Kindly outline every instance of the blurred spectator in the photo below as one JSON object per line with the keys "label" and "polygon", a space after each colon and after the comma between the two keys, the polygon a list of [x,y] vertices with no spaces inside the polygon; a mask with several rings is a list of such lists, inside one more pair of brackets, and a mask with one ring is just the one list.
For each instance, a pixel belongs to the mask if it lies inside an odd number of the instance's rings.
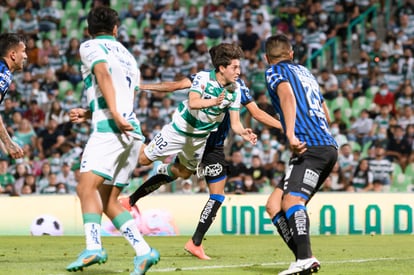
{"label": "blurred spectator", "polygon": [[39,55],[39,57],[38,62],[34,65],[30,67],[30,71],[32,75],[33,80],[36,80],[40,82],[45,78],[46,71],[50,68],[49,59],[50,58],[46,55]]}
{"label": "blurred spectator", "polygon": [[254,189],[258,189],[257,191],[253,191],[251,192],[256,192],[260,189],[264,187],[264,186],[268,181],[267,174],[261,159],[259,155],[253,155],[252,160],[251,167],[247,169],[246,174],[246,176],[249,175],[253,181],[254,187]]}
{"label": "blurred spectator", "polygon": [[325,68],[320,71],[320,75],[318,77],[317,75],[317,80],[323,92],[323,94],[324,98],[328,100],[332,100],[336,98],[338,95],[338,88],[339,88],[338,84],[338,80],[336,76],[327,69]]}
{"label": "blurred spectator", "polygon": [[237,188],[241,188],[243,184],[243,177],[245,174],[247,170],[247,168],[243,161],[242,155],[240,151],[235,151],[231,156],[231,160],[229,164],[229,170],[227,180],[225,187],[225,192],[228,193],[234,192]]}
{"label": "blurred spectator", "polygon": [[0,114],[3,121],[6,126],[11,126],[13,123],[12,117],[13,113],[17,111],[15,104],[10,98],[5,98],[3,102],[4,109],[0,110]]}
{"label": "blurred spectator", "polygon": [[[347,28],[349,23],[349,19],[347,14],[345,11],[343,6],[340,1],[335,1],[335,3],[333,11],[329,13],[328,22],[328,23],[330,27],[329,35],[330,37],[334,36],[338,36],[341,40],[342,46],[346,46],[345,45],[347,34]],[[325,2],[329,2],[327,1],[323,1],[323,3]]]}
{"label": "blurred spectator", "polygon": [[400,126],[404,129],[406,129],[408,125],[413,124],[414,124],[414,118],[413,107],[411,106],[404,106],[403,108],[399,110],[400,112],[398,116],[397,123]]}
{"label": "blurred spectator", "polygon": [[243,178],[243,185],[241,190],[237,190],[236,188],[236,193],[240,194],[251,193],[257,193],[260,191],[260,187],[255,181],[252,175],[250,174],[245,174]]}
{"label": "blurred spectator", "polygon": [[[60,32],[58,36],[54,41],[54,43],[57,47],[58,46],[60,52],[62,56],[65,56],[61,53],[66,53],[67,49],[68,51],[70,41],[70,37],[68,35],[68,30],[66,26],[65,25],[60,27]],[[66,59],[66,56],[65,57]]]}
{"label": "blurred spectator", "polygon": [[26,52],[28,57],[27,60],[27,66],[25,66],[29,69],[33,66],[37,65],[39,58],[39,49],[37,46],[35,38],[31,37],[28,37],[26,45]]}
{"label": "blurred spectator", "polygon": [[392,162],[386,158],[385,153],[386,149],[384,145],[380,143],[376,143],[374,146],[374,158],[369,160],[369,165],[373,174],[373,178],[374,186],[376,182],[381,184],[381,190],[386,192],[390,190],[390,188],[392,181],[392,175],[393,171]]}
{"label": "blurred spectator", "polygon": [[79,107],[79,103],[75,95],[75,91],[73,89],[69,89],[64,92],[63,101],[62,99],[61,104],[62,110],[66,112],[67,114],[72,109]]}
{"label": "blurred spectator", "polygon": [[57,188],[58,183],[57,179],[57,175],[53,173],[50,173],[48,177],[48,185],[40,189],[40,194],[57,194],[58,189]]}
{"label": "blurred spectator", "polygon": [[350,131],[348,134],[348,139],[351,141],[356,141],[362,146],[367,142],[369,141],[371,137],[370,136],[371,130],[373,126],[373,121],[374,120],[369,117],[369,113],[367,109],[364,109],[360,112],[360,116],[351,124]]}
{"label": "blurred spectator", "polygon": [[59,183],[63,183],[66,187],[67,193],[70,193],[75,194],[76,192],[76,187],[78,182],[76,181],[74,171],[71,170],[71,163],[67,162],[64,162],[61,166],[61,170],[57,173],[56,177],[56,181]]}
{"label": "blurred spectator", "polygon": [[1,157],[0,160],[0,185],[5,189],[8,184],[14,185],[15,179],[13,175],[8,171],[9,165],[9,159],[5,157]]}
{"label": "blurred spectator", "polygon": [[124,10],[120,11],[120,15],[121,19],[128,17],[136,19],[136,21],[138,28],[139,28],[146,17],[146,13],[148,12],[148,0],[132,0],[128,2],[127,10]]}
{"label": "blurred spectator", "polygon": [[16,9],[11,7],[7,10],[8,17],[7,15],[6,19],[2,22],[2,32],[17,32],[17,28],[20,19],[18,18]]}
{"label": "blurred spectator", "polygon": [[209,192],[206,181],[205,180],[203,177],[199,177],[198,179],[197,177],[197,186],[195,192],[196,193],[209,193]]}
{"label": "blurred spectator", "polygon": [[50,102],[49,108],[46,112],[45,117],[45,124],[47,125],[51,119],[55,120],[57,122],[59,130],[66,131],[71,125],[68,113],[63,109],[61,105],[61,101],[57,100]]}
{"label": "blurred spectator", "polygon": [[397,99],[396,104],[396,108],[399,109],[406,107],[404,106],[409,106],[414,107],[414,97],[413,88],[411,84],[405,84],[402,88],[402,92],[398,98]]}
{"label": "blurred spectator", "polygon": [[40,174],[38,174],[36,181],[36,185],[38,189],[38,190],[42,190],[44,188],[49,185],[49,175],[52,173],[50,163],[46,161],[45,163],[44,161],[41,167]]}
{"label": "blurred spectator", "polygon": [[52,0],[44,0],[43,5],[40,9],[37,14],[37,17],[39,25],[39,31],[42,32],[48,32],[52,30],[57,30],[60,24],[60,23],[61,16],[59,10],[52,5]]}
{"label": "blurred spectator", "polygon": [[251,23],[247,23],[246,26],[246,30],[238,35],[238,40],[239,44],[243,51],[248,51],[254,56],[257,54],[260,49],[261,43],[259,35],[257,34],[253,28],[253,24]]}
{"label": "blurred spectator", "polygon": [[21,162],[16,164],[13,170],[14,170],[14,174],[13,176],[15,180],[14,184],[14,188],[17,194],[21,194],[22,188],[25,182],[25,176],[29,173],[31,173],[32,172],[28,170],[29,167],[23,162]]}
{"label": "blurred spectator", "polygon": [[391,115],[390,110],[391,112],[391,109],[389,105],[382,105],[379,110],[379,114],[375,116],[373,126],[371,130],[371,134],[369,135],[373,136],[377,135],[379,131],[379,129],[384,128],[387,130],[389,127],[389,122]]}
{"label": "blurred spectator", "polygon": [[15,83],[17,90],[17,91],[20,95],[20,106],[26,105],[30,102],[30,98],[32,93],[32,83],[34,80],[30,71],[24,71],[23,74],[22,80]]}
{"label": "blurred spectator", "polygon": [[65,138],[61,130],[58,129],[58,124],[56,120],[52,119],[50,119],[45,129],[39,132],[37,142],[37,146],[36,146],[38,151],[41,152],[47,157],[51,156],[53,151],[58,149],[62,144],[65,140]]}
{"label": "blurred spectator", "polygon": [[389,72],[385,73],[384,76],[384,82],[388,84],[388,88],[391,92],[396,93],[400,90],[404,82],[404,75],[398,72],[398,64],[397,62],[393,62],[390,66]]}
{"label": "blurred spectator", "polygon": [[353,172],[356,164],[354,159],[354,155],[352,153],[352,149],[351,145],[347,143],[348,144],[343,144],[340,148],[340,149],[338,157],[338,164],[342,174],[342,189],[350,184],[352,177]]}
{"label": "blurred spectator", "polygon": [[16,31],[19,33],[25,35],[25,36],[34,38],[36,40],[38,39],[39,27],[38,21],[37,20],[30,9],[25,9],[21,18],[22,19],[17,22]]}
{"label": "blurred spectator", "polygon": [[74,37],[69,40],[69,46],[65,53],[65,56],[67,60],[68,64],[68,79],[72,84],[75,87],[77,83],[79,83],[82,79],[82,77],[80,71],[81,62],[79,50],[80,43],[80,39]]}
{"label": "blurred spectator", "polygon": [[345,134],[340,133],[340,130],[338,122],[334,121],[330,123],[330,130],[332,135],[335,139],[339,147],[340,147],[345,144],[348,143],[348,140]]}
{"label": "blurred spectator", "polygon": [[160,108],[156,106],[152,106],[154,107],[151,107],[150,112],[145,122],[146,123],[148,128],[150,129],[154,129],[157,125],[162,127],[165,123],[165,122],[164,118],[160,116]]}
{"label": "blurred spectator", "polygon": [[19,144],[26,145],[34,146],[35,144],[37,135],[33,128],[31,124],[26,118],[22,119],[18,126],[18,127],[14,133],[14,138],[16,138],[19,142]]}
{"label": "blurred spectator", "polygon": [[303,34],[299,32],[296,32],[294,36],[293,48],[294,54],[294,61],[297,63],[304,65],[308,57],[308,47],[304,40]]}
{"label": "blurred spectator", "polygon": [[252,144],[248,142],[244,142],[244,144],[240,152],[242,156],[242,160],[248,169],[249,168],[252,166],[252,162],[253,156],[260,155],[260,151],[257,147],[253,147],[253,145]]}
{"label": "blurred spectator", "polygon": [[392,135],[390,135],[388,144],[385,155],[392,161],[398,163],[402,167],[403,171],[407,165],[409,156],[410,156],[412,149],[412,145],[410,144],[405,136],[405,132],[403,128],[399,125],[393,127],[392,131]]}
{"label": "blurred spectator", "polygon": [[272,164],[272,168],[269,172],[268,170],[268,177],[270,180],[271,187],[276,187],[279,183],[282,179],[283,181],[286,171],[286,165],[284,161],[275,159]]}
{"label": "blurred spectator", "polygon": [[[49,56],[49,63],[51,68],[54,72],[55,76],[54,75],[54,79],[61,80],[68,80],[67,73],[68,69],[68,65],[67,61],[66,56],[60,53],[60,49],[58,45],[53,45],[51,49],[51,52]],[[50,90],[46,90],[47,93]]]}
{"label": "blurred spectator", "polygon": [[39,103],[35,100],[31,100],[30,102],[29,109],[24,112],[23,114],[23,118],[26,118],[31,124],[36,133],[38,133],[44,128],[45,114],[38,104]]}
{"label": "blurred spectator", "polygon": [[360,160],[355,170],[352,180],[351,184],[347,190],[347,191],[356,192],[365,192],[373,190],[373,174],[371,170],[370,171],[369,163],[368,159],[363,159],[361,160]]}
{"label": "blurred spectator", "polygon": [[157,77],[163,82],[169,82],[174,81],[179,69],[175,66],[175,59],[174,55],[170,54],[166,56],[166,57],[163,64],[157,68]]}
{"label": "blurred spectator", "polygon": [[190,179],[185,179],[181,181],[181,188],[179,192],[177,193],[186,194],[192,194],[194,193],[192,189],[192,180]]}
{"label": "blurred spectator", "polygon": [[386,105],[389,107],[391,114],[395,114],[395,98],[393,93],[389,91],[387,83],[383,82],[379,87],[379,90],[375,95],[373,99],[373,103],[375,104],[375,109],[377,113],[382,105]]}
{"label": "blurred spectator", "polygon": [[333,168],[328,178],[325,182],[323,186],[323,190],[326,191],[336,191],[334,192],[341,191],[345,191],[348,185],[347,181],[351,180],[350,179],[346,179],[341,167],[338,162],[337,162]]}
{"label": "blurred spectator", "polygon": [[[322,48],[327,38],[326,34],[323,31],[319,30],[317,25],[315,21],[313,20],[308,20],[307,25],[306,23],[307,28],[303,31],[304,41],[308,47],[308,51],[307,55],[310,57],[313,53]],[[312,68],[317,68],[317,59],[313,59],[312,64]]]}

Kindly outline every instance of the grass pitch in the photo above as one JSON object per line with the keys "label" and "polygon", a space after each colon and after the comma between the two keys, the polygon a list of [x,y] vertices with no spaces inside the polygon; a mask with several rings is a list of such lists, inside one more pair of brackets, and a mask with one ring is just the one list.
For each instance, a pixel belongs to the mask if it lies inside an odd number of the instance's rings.
{"label": "grass pitch", "polygon": [[[161,257],[161,261],[150,269],[146,274],[182,274],[243,275],[276,274],[289,266],[293,256],[278,236],[269,236],[208,236],[203,243],[206,253],[213,259],[208,261],[199,260],[183,250],[184,245],[189,237],[145,237],[149,244],[159,250]],[[399,235],[363,236],[312,236],[313,253],[321,262],[321,269],[318,274],[332,274],[336,275],[347,274],[390,274],[397,275],[413,274],[414,252],[414,235]],[[0,241],[0,275],[53,275],[72,274],[64,270],[66,266],[75,259],[84,247],[84,236],[78,236],[53,237],[47,236],[37,237],[27,236],[1,236]],[[132,259],[134,254],[132,249],[123,237],[103,237],[103,242],[109,256],[107,264],[101,265],[94,265],[74,274],[89,275],[129,274],[133,268]]]}

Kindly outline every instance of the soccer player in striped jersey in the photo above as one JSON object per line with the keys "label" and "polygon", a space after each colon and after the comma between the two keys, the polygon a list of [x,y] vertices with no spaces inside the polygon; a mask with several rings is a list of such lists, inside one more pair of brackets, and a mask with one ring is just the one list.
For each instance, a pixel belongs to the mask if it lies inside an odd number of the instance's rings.
{"label": "soccer player in striped jersey", "polygon": [[157,173],[143,184],[149,193],[161,185],[172,181],[179,177],[187,179],[195,172],[202,158],[207,139],[210,133],[216,131],[228,111],[231,127],[234,132],[253,144],[256,143],[257,138],[251,129],[244,128],[240,121],[239,109],[240,109],[241,88],[237,80],[240,74],[240,59],[243,55],[241,48],[232,44],[222,43],[209,50],[215,54],[211,56],[215,71],[204,71],[197,73],[191,85],[188,96],[188,100],[180,103],[173,115],[172,122],[166,125],[162,129],[144,149],[144,153],[140,155],[139,164],[148,165],[157,160],[162,160],[169,156],[177,154],[176,162],[158,165]]}
{"label": "soccer player in striped jersey", "polygon": [[71,109],[70,114],[71,121],[75,123],[83,122],[88,118],[92,118],[92,132],[82,154],[80,177],[77,190],[81,205],[86,243],[86,249],[79,255],[77,259],[65,268],[69,271],[78,271],[90,265],[105,263],[107,259],[107,253],[102,246],[101,235],[101,224],[102,214],[105,213],[115,226],[119,230],[135,251],[133,275],[145,274],[148,269],[160,259],[159,253],[148,245],[139,231],[131,214],[123,208],[117,199],[123,187],[128,184],[129,178],[137,162],[144,138],[141,132],[140,124],[133,111],[133,99],[139,87],[140,77],[140,72],[134,57],[120,42],[116,41],[118,16],[116,11],[104,6],[92,9],[87,16],[88,30],[93,39],[87,41],[81,44],[80,53],[82,64],[82,73],[87,94],[88,104],[91,110],[77,109]]}
{"label": "soccer player in striped jersey", "polygon": [[269,197],[266,205],[267,211],[280,235],[295,255],[295,260],[288,269],[280,273],[280,275],[295,274],[310,274],[318,271],[320,267],[319,261],[313,256],[311,248],[309,226],[309,217],[307,212],[306,205],[328,176],[336,162],[338,154],[336,141],[330,133],[328,124],[329,120],[328,111],[316,79],[307,68],[292,62],[294,53],[289,39],[284,35],[276,35],[268,38],[265,44],[265,53],[267,61],[270,66],[265,73],[268,90],[273,106],[279,115],[282,126],[289,142],[292,153],[288,170],[285,177]]}
{"label": "soccer player in striped jersey", "polygon": [[[203,155],[198,175],[204,176],[209,188],[209,198],[201,212],[199,221],[196,230],[191,238],[185,245],[186,250],[195,256],[201,259],[211,259],[205,253],[202,244],[205,235],[213,222],[215,217],[225,198],[224,189],[227,177],[228,164],[225,158],[224,149],[224,142],[230,130],[230,119],[228,111],[223,120],[218,127],[217,131],[211,132],[207,140],[206,146]],[[244,105],[254,118],[259,121],[270,127],[281,129],[281,123],[259,108],[250,94],[250,90],[245,84],[243,80],[239,79],[236,81],[240,84],[241,92],[241,104]],[[195,75],[191,75],[178,81],[147,84],[143,84],[139,87],[144,90],[151,90],[161,92],[172,92],[179,90],[190,88]],[[128,207],[132,207],[141,198],[147,195],[162,185],[150,186],[142,185],[132,194],[131,194],[125,203],[125,197],[120,200]]]}
{"label": "soccer player in striped jersey", "polygon": [[[10,85],[13,79],[12,73],[16,71],[22,70],[27,58],[25,41],[23,37],[15,33],[4,33],[0,35],[0,102],[1,104],[7,94]],[[24,152],[12,139],[8,133],[1,117],[0,118],[0,139],[4,144],[8,154],[14,159],[24,157]]]}

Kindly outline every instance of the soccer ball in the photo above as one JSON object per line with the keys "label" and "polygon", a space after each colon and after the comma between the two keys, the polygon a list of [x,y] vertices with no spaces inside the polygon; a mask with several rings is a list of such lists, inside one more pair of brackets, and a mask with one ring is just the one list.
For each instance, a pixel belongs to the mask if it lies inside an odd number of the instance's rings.
{"label": "soccer ball", "polygon": [[63,227],[61,223],[56,217],[49,215],[42,215],[40,216],[35,218],[30,228],[31,234],[31,235],[36,236],[48,235],[53,236],[59,236],[63,235]]}

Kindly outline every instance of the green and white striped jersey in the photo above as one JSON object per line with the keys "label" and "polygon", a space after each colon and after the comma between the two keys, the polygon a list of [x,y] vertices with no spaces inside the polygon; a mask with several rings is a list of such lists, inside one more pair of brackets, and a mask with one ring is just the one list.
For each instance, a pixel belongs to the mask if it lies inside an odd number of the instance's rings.
{"label": "green and white striped jersey", "polygon": [[[215,71],[203,71],[196,74],[189,92],[196,92],[200,94],[203,99],[217,98],[225,90],[225,98],[220,105],[196,110],[188,108],[188,100],[181,102],[175,111],[172,120],[172,124],[175,130],[186,136],[197,137],[207,137],[209,133],[216,130],[219,125],[223,120],[226,113],[229,110],[239,111],[240,107],[241,92],[239,83],[236,82],[228,87],[223,87],[217,82]],[[235,91],[231,93],[230,89]]]}
{"label": "green and white striped jersey", "polygon": [[112,36],[99,36],[94,39],[82,43],[80,47],[80,52],[82,63],[82,68],[81,68],[87,94],[88,105],[92,113],[92,131],[101,132],[120,133],[110,113],[105,100],[98,85],[96,77],[93,73],[94,66],[99,63],[104,62],[108,64],[109,69],[115,87],[117,111],[121,114],[134,126],[134,133],[132,133],[135,137],[142,138],[139,122],[133,111],[133,105],[135,92],[139,90],[140,77],[140,73],[135,59],[127,49]]}

